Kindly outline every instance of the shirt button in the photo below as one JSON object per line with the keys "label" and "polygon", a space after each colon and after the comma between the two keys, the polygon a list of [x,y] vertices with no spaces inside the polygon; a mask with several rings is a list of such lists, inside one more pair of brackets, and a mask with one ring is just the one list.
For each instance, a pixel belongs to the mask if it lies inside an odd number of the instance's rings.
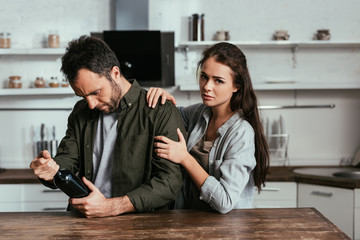
{"label": "shirt button", "polygon": [[130,103],[128,103],[128,105],[130,108],[132,104]]}
{"label": "shirt button", "polygon": [[85,145],[87,146],[85,147],[89,149],[90,147],[90,145]]}

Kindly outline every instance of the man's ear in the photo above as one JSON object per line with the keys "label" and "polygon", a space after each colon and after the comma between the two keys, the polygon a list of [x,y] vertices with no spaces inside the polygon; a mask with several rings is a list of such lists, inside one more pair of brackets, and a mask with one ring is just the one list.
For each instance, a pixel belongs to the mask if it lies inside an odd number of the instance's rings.
{"label": "man's ear", "polygon": [[113,68],[111,70],[111,77],[115,80],[116,80],[120,79],[121,73],[119,67],[115,66],[113,66]]}

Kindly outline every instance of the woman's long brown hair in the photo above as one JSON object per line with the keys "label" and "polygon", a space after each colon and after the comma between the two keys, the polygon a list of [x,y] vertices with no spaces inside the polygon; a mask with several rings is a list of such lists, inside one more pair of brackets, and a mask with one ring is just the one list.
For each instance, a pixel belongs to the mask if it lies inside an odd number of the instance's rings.
{"label": "woman's long brown hair", "polygon": [[255,186],[257,186],[259,192],[265,184],[265,178],[269,168],[269,156],[268,145],[264,133],[258,109],[258,103],[257,98],[253,89],[251,80],[247,65],[246,57],[239,48],[232,44],[224,42],[220,42],[203,51],[203,57],[198,64],[198,69],[202,66],[205,61],[211,57],[215,57],[215,61],[230,67],[235,85],[239,90],[233,94],[230,104],[233,112],[242,110],[244,115],[244,119],[248,121],[254,129],[255,135],[255,150],[256,166],[253,174]]}

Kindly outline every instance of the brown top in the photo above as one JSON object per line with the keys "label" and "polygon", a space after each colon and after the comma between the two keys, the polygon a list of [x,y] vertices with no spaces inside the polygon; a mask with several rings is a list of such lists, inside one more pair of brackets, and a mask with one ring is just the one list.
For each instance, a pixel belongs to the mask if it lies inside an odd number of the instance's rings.
{"label": "brown top", "polygon": [[[190,153],[204,169],[208,174],[209,172],[209,153],[213,145],[213,141],[205,141],[203,136],[200,140],[190,151]],[[189,207],[191,209],[195,209],[210,210],[212,209],[209,204],[201,200],[200,199],[200,192],[192,181],[190,182],[190,186]]]}
{"label": "brown top", "polygon": [[213,145],[213,142],[215,141],[205,141],[204,138],[201,138],[199,142],[190,150],[190,154],[195,158],[204,169],[207,172],[209,172],[209,153]]}
{"label": "brown top", "polygon": [[316,210],[312,208],[289,208],[287,209],[254,209],[234,210],[227,214],[220,214],[212,212],[189,210],[172,210],[141,214],[130,214],[113,217],[89,219],[74,215],[70,212],[0,213],[0,238],[11,239],[115,239],[222,239],[323,239],[351,239]]}

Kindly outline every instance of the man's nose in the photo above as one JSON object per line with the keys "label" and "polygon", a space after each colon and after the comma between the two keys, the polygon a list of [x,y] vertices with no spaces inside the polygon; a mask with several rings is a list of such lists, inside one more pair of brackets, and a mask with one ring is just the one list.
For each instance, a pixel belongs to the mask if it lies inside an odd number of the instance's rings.
{"label": "man's nose", "polygon": [[98,103],[98,102],[95,98],[91,96],[87,96],[86,99],[87,102],[90,109],[94,109]]}

